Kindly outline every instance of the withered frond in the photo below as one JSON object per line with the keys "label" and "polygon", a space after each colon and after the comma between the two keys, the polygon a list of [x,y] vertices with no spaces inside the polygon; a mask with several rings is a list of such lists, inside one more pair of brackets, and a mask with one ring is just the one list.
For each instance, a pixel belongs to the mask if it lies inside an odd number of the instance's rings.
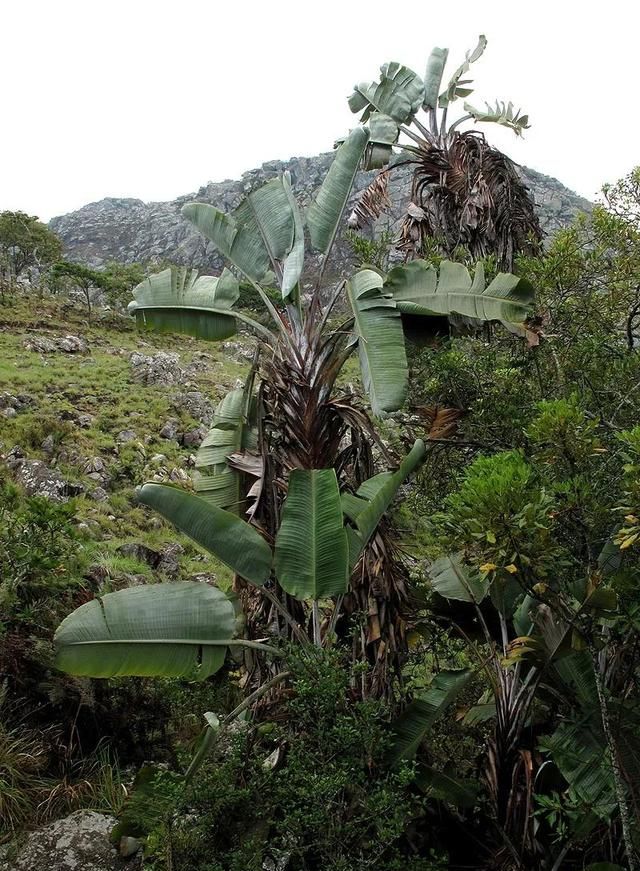
{"label": "withered frond", "polygon": [[382,169],[361,194],[347,221],[348,226],[352,229],[362,229],[378,218],[391,205],[388,192],[389,169]]}

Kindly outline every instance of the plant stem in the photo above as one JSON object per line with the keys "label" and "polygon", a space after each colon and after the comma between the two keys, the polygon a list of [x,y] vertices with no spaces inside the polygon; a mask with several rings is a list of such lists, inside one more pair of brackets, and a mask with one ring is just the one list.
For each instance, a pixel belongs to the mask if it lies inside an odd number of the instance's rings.
{"label": "plant stem", "polygon": [[590,646],[589,651],[591,655],[603,729],[607,743],[611,760],[615,791],[620,813],[623,837],[628,861],[629,871],[638,871],[637,855],[632,840],[629,807],[626,794],[624,781],[617,754],[616,747],[612,732],[604,689],[604,684],[598,661],[598,652],[594,646]]}

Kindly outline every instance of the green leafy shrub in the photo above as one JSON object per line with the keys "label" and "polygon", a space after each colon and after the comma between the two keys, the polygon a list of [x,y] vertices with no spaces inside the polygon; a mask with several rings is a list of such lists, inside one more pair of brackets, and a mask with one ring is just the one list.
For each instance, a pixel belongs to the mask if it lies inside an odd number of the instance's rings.
{"label": "green leafy shrub", "polygon": [[[351,686],[360,679],[357,669],[350,672],[337,652],[311,650],[293,655],[293,689],[272,709],[276,719],[270,720],[270,708],[263,710],[263,721],[255,725],[241,724],[223,748],[222,757],[201,769],[171,826],[166,815],[171,803],[163,809],[164,819],[146,841],[160,856],[170,842],[176,869],[194,871],[260,871],[265,860],[288,856],[288,868],[297,871],[313,868],[342,871],[363,867],[383,867],[392,871],[421,871],[439,864],[414,857],[405,836],[408,828],[419,825],[426,803],[411,787],[413,772],[410,765],[392,773],[384,766],[388,742],[388,707],[381,701],[353,701]],[[160,806],[159,793],[175,797],[175,782],[159,774],[154,805]],[[140,809],[140,824],[148,823],[148,805]]]}

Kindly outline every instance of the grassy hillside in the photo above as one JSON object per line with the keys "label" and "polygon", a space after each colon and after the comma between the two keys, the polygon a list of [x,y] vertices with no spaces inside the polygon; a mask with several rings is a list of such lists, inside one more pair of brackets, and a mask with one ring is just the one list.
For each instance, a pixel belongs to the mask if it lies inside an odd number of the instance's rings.
{"label": "grassy hillside", "polygon": [[[179,445],[180,434],[191,433],[194,442],[206,416],[206,399],[216,403],[246,372],[246,360],[235,361],[223,347],[176,336],[140,335],[129,318],[111,314],[89,326],[77,309],[64,309],[54,302],[29,300],[3,309],[0,315],[0,393],[11,414],[11,397],[21,397],[16,415],[0,418],[0,444],[4,457],[18,445],[27,459],[40,460],[84,491],[74,498],[75,515],[82,537],[85,562],[103,567],[115,583],[124,572],[153,575],[148,563],[116,553],[122,543],[139,543],[157,551],[178,541],[185,551],[180,558],[180,576],[206,571],[224,579],[226,568],[204,560],[194,547],[150,513],[136,506],[134,487],[147,479],[182,481],[187,478],[195,445]],[[171,384],[145,384],[136,379],[136,369],[129,360],[134,351],[149,356],[165,351],[180,355],[172,371],[182,370]],[[86,353],[40,353],[25,348],[33,338],[59,338],[70,334],[84,338],[87,344]],[[195,401],[183,400],[184,394],[203,393],[194,404],[204,406],[200,421],[190,413]],[[177,438],[165,438],[160,433],[166,421],[176,422]]]}

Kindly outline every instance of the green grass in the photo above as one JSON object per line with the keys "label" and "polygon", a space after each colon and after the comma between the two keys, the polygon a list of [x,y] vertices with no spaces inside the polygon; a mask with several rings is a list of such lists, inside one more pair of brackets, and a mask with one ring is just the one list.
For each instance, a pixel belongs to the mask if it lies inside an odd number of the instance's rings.
{"label": "green grass", "polygon": [[[67,311],[54,299],[23,299],[0,309],[0,393],[27,394],[35,399],[33,406],[9,419],[0,416],[0,451],[5,452],[19,444],[29,458],[52,462],[41,446],[46,436],[53,435],[57,469],[68,480],[85,485],[87,493],[76,499],[77,521],[90,524],[83,534],[85,551],[96,562],[104,561],[109,574],[143,574],[153,580],[153,573],[147,565],[134,564],[114,553],[122,541],[137,541],[156,549],[178,540],[186,550],[182,560],[182,575],[206,571],[218,575],[224,585],[230,584],[230,573],[211,557],[203,558],[204,554],[181,535],[135,503],[135,488],[164,466],[168,474],[174,468],[185,468],[185,461],[193,451],[158,435],[167,418],[177,418],[185,431],[195,428],[199,423],[171,403],[175,393],[197,390],[209,397],[214,404],[246,374],[247,365],[228,358],[220,345],[198,341],[186,337],[148,333],[139,336],[131,319],[113,314],[88,326],[80,309]],[[149,386],[134,382],[128,355],[134,351],[152,355],[160,350],[178,352],[182,369],[205,352],[208,356],[206,371],[195,374],[187,385]],[[37,336],[61,336],[67,334],[81,335],[89,342],[89,355],[42,354],[24,350],[25,338]],[[86,459],[99,456],[105,461],[110,477],[107,502],[92,501],[88,496],[98,483],[85,475]],[[63,416],[76,412],[89,413],[94,420],[85,430]],[[139,436],[136,442],[118,446],[117,434],[129,428]],[[163,454],[167,460],[150,462],[154,454]]]}

